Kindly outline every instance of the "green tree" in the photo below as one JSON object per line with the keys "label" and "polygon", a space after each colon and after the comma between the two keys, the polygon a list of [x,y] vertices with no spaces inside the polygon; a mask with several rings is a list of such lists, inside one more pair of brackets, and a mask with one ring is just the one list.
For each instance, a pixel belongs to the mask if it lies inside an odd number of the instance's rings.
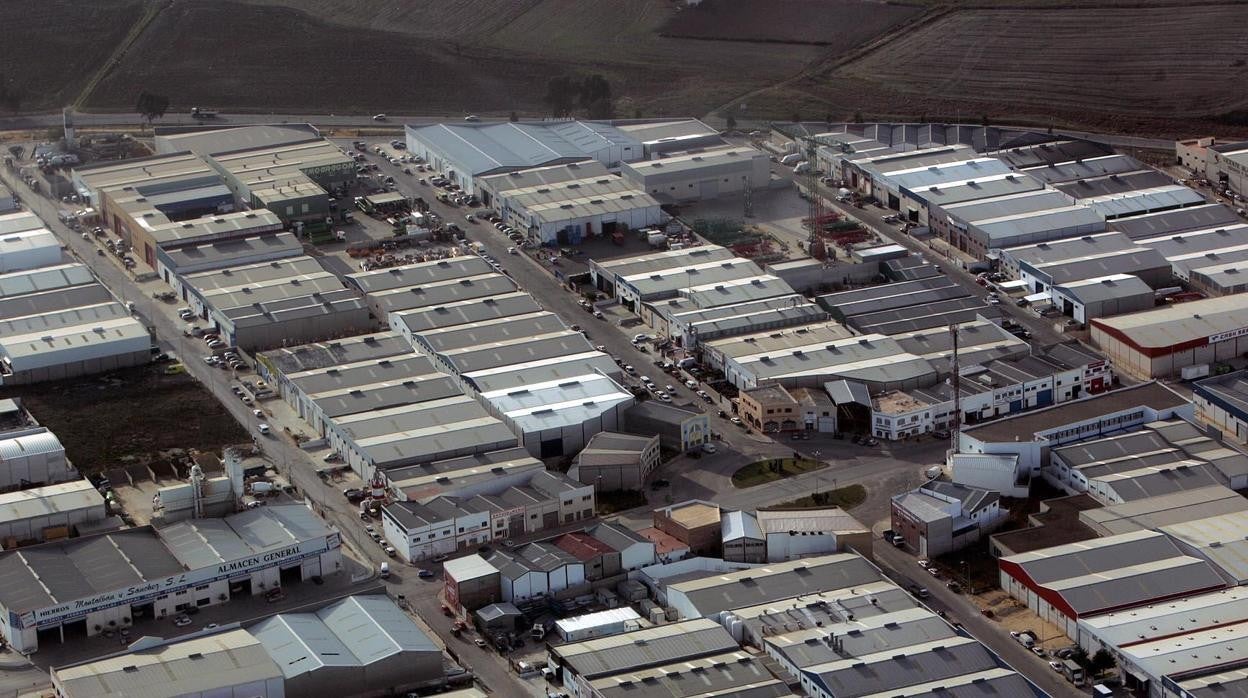
{"label": "green tree", "polygon": [[143,91],[139,96],[136,106],[136,110],[145,120],[149,125],[156,119],[160,118],[165,114],[169,104],[169,97],[150,93]]}
{"label": "green tree", "polygon": [[[600,74],[591,74],[582,79],[579,92],[580,108],[587,112],[604,109],[603,104],[611,101],[612,93],[609,81]],[[609,117],[590,117],[594,118],[611,118]]]}
{"label": "green tree", "polygon": [[737,125],[735,117],[731,113],[727,115],[725,121],[726,129],[730,131],[736,129]]}
{"label": "green tree", "polygon": [[562,118],[570,115],[576,103],[578,88],[570,76],[557,76],[551,78],[548,82],[547,92],[544,101],[550,109],[551,115],[557,118]]}
{"label": "green tree", "polygon": [[10,112],[15,112],[19,111],[23,98],[22,92],[4,73],[0,73],[0,107],[7,108]]}
{"label": "green tree", "polygon": [[1113,657],[1106,649],[1102,648],[1093,655],[1090,661],[1089,669],[1092,674],[1098,676],[1103,674],[1116,666],[1116,663]]}
{"label": "green tree", "polygon": [[801,123],[802,119],[801,113],[798,111],[794,111],[791,115],[791,121],[794,123]]}
{"label": "green tree", "polygon": [[586,111],[586,115],[588,119],[604,120],[614,118],[615,113],[613,101],[609,98],[602,98],[590,103]]}
{"label": "green tree", "polygon": [[854,123],[863,123],[864,119],[861,111],[855,111],[852,118]]}
{"label": "green tree", "polygon": [[519,114],[515,111],[511,111],[509,115],[509,121],[514,123],[519,121]]}

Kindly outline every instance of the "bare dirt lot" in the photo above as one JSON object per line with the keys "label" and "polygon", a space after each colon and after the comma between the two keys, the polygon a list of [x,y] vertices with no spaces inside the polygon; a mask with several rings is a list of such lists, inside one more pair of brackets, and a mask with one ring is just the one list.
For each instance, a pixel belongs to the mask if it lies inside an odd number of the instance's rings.
{"label": "bare dirt lot", "polygon": [[186,374],[165,375],[160,365],[135,368],[95,377],[31,386],[17,386],[0,389],[0,397],[19,397],[38,422],[54,432],[65,447],[69,458],[79,470],[88,474],[119,465],[124,457],[133,456],[141,461],[161,450],[179,448],[220,452],[222,446],[249,441],[248,435],[218,401]]}
{"label": "bare dirt lot", "polygon": [[671,3],[654,0],[586,2],[563,0],[528,0],[500,5],[481,1],[386,3],[244,3],[186,0],[163,10],[94,92],[87,106],[97,109],[130,109],[141,90],[169,95],[172,112],[203,104],[246,111],[364,113],[379,111],[427,114],[506,113],[543,114],[547,81],[555,75],[600,73],[609,78],[621,115],[703,112],[745,90],[768,84],[797,71],[820,54],[818,47],[753,46],[660,38],[654,31],[671,13]]}
{"label": "bare dirt lot", "polygon": [[[1243,31],[1244,4],[1192,6],[1177,14],[1170,8],[1141,8],[965,10],[954,12],[890,42],[861,58],[788,87],[779,102],[807,100],[806,113],[860,111],[872,118],[887,115],[920,115],[976,121],[982,116],[1084,125],[1115,129],[1200,128],[1200,122],[1218,123],[1216,116],[1248,108],[1248,34]],[[1198,49],[1190,37],[1200,36]]]}
{"label": "bare dirt lot", "polygon": [[[17,89],[23,96],[19,109],[26,111],[56,109],[71,104],[85,83],[127,33],[142,13],[144,2],[140,0],[93,0],[89,2],[74,0],[7,0],[0,4],[0,25],[3,29],[0,44],[0,75],[11,89]],[[127,107],[135,105],[132,98]]]}
{"label": "bare dirt lot", "polygon": [[829,46],[842,50],[855,46],[922,12],[919,7],[861,0],[704,0],[701,4],[678,12],[660,30],[665,36],[736,41],[769,41],[789,43],[810,43]]}

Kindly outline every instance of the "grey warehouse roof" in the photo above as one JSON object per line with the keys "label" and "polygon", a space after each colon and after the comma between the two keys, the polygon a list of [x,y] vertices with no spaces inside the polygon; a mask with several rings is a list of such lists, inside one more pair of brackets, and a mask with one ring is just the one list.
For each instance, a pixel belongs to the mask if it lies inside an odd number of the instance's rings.
{"label": "grey warehouse roof", "polygon": [[367,294],[397,288],[403,288],[455,279],[492,273],[492,268],[484,259],[475,255],[467,255],[458,257],[387,268],[373,271],[347,275],[346,279]]}
{"label": "grey warehouse roof", "polygon": [[590,679],[649,668],[687,659],[694,659],[738,650],[739,646],[722,626],[707,619],[694,619],[622,634],[553,647],[549,650],[579,676]]}
{"label": "grey warehouse roof", "polygon": [[880,575],[867,561],[855,554],[836,554],[768,565],[761,567],[671,584],[668,591],[682,593],[702,617],[710,617],[724,611],[767,603],[806,594],[857,586],[880,580]]}
{"label": "grey warehouse roof", "polygon": [[1204,205],[1191,206],[1173,210],[1115,219],[1107,224],[1108,229],[1123,232],[1133,239],[1162,235],[1206,228],[1226,227],[1242,222],[1233,209],[1221,204],[1212,203]]}
{"label": "grey warehouse roof", "polygon": [[467,323],[540,311],[541,307],[535,299],[527,293],[517,291],[488,297],[464,300],[433,307],[392,313],[391,320],[393,325],[403,327],[407,332],[415,333],[438,328],[444,328]]}
{"label": "grey warehouse roof", "polygon": [[439,649],[405,612],[386,596],[352,596],[312,613],[283,613],[260,622],[250,630],[289,679],[327,667],[358,667],[367,666],[397,654],[416,653],[441,653]]}
{"label": "grey warehouse roof", "polygon": [[263,352],[262,356],[275,367],[278,372],[289,375],[297,372],[319,369],[411,353],[413,348],[398,332],[384,332],[336,340],[309,344]]}

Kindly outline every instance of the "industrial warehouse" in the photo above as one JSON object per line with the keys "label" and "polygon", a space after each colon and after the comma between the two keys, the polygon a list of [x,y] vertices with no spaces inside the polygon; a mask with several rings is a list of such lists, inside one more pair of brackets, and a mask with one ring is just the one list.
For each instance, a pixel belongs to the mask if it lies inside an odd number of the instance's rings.
{"label": "industrial warehouse", "polygon": [[[75,238],[20,214],[0,220],[0,340],[89,323],[135,323],[133,358],[154,373],[199,381],[245,429],[222,459],[183,442],[152,462],[115,455],[70,463],[81,437],[28,422],[1,433],[0,600],[5,638],[19,651],[122,639],[119,654],[84,653],[50,673],[65,697],[103,692],[400,695],[478,683],[499,694],[627,698],[632,695],[871,698],[895,695],[1063,695],[1063,685],[1112,680],[1159,698],[1237,668],[1216,663],[1221,641],[1238,650],[1245,565],[1248,399],[1234,317],[1248,224],[1200,187],[1096,143],[1036,132],[934,124],[801,124],[722,132],[697,120],[466,119],[398,125],[379,113],[351,137],[300,124],[218,127],[203,113],[154,131],[155,155],[95,161],[64,173]],[[1066,661],[1072,647],[1110,652],[1116,666],[1097,673],[1092,656]],[[264,596],[250,604],[207,609],[244,596]]]}
{"label": "industrial warehouse", "polygon": [[204,519],[180,522],[161,528],[144,527],[27,547],[0,555],[0,578],[4,579],[0,600],[6,621],[0,627],[7,644],[22,652],[35,652],[43,642],[94,636],[106,629],[126,628],[136,617],[159,618],[175,615],[188,607],[217,604],[235,595],[256,595],[286,583],[334,573],[341,568],[339,534],[330,530],[303,505],[286,505],[255,509],[218,520]]}

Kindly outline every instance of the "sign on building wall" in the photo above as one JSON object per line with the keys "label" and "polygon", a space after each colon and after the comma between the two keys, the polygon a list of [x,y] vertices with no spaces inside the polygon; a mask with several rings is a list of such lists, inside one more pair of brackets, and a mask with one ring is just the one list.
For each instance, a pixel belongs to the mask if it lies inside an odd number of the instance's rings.
{"label": "sign on building wall", "polygon": [[240,559],[168,576],[118,590],[70,601],[54,606],[35,610],[16,616],[12,613],[10,619],[17,628],[52,625],[93,612],[121,605],[146,602],[161,596],[212,582],[245,577],[257,569],[278,565],[285,565],[319,555],[341,545],[337,533],[322,539],[308,541]]}
{"label": "sign on building wall", "polygon": [[1248,327],[1245,327],[1209,336],[1207,340],[1208,345],[1223,341],[1240,337],[1248,334]]}
{"label": "sign on building wall", "polygon": [[681,430],[681,437],[682,451],[689,451],[710,440],[709,419],[706,415],[697,415],[683,421],[680,426]]}

